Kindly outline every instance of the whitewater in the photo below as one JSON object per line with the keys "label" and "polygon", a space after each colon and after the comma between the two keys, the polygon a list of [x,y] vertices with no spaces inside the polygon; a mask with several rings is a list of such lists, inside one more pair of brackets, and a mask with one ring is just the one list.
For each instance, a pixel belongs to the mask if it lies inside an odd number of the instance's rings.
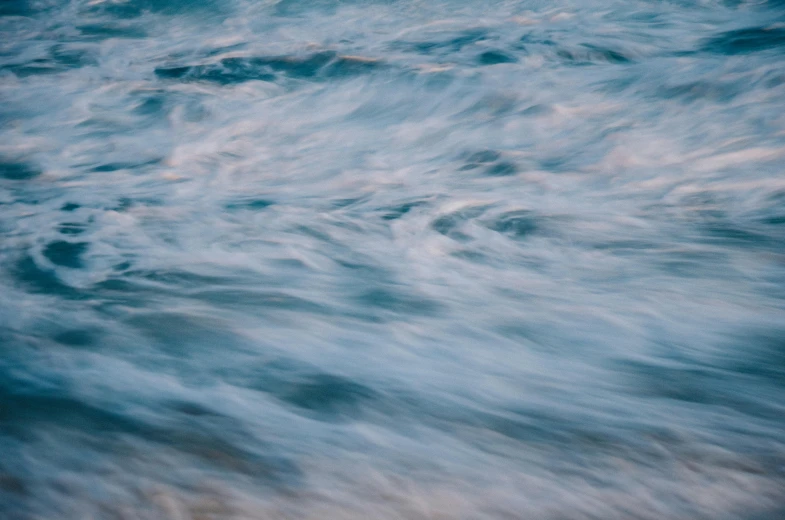
{"label": "whitewater", "polygon": [[777,520],[785,517],[785,5],[782,1],[658,0],[4,0],[0,5],[0,517],[14,520],[464,519],[469,520]]}

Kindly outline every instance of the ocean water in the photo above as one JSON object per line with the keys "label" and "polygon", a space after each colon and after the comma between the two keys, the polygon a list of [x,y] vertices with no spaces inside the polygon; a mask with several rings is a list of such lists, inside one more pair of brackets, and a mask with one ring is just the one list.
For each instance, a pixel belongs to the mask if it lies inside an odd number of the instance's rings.
{"label": "ocean water", "polygon": [[524,520],[777,520],[785,517],[785,2],[690,0],[3,0],[0,4],[0,517],[15,520],[519,519]]}

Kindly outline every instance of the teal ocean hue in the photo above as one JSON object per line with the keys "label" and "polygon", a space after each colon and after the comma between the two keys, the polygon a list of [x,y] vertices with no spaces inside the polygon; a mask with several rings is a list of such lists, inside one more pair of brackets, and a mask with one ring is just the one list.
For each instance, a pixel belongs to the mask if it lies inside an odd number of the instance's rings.
{"label": "teal ocean hue", "polygon": [[12,520],[436,520],[776,520],[785,518],[785,5],[782,1],[658,0],[1,0],[0,5],[0,517]]}

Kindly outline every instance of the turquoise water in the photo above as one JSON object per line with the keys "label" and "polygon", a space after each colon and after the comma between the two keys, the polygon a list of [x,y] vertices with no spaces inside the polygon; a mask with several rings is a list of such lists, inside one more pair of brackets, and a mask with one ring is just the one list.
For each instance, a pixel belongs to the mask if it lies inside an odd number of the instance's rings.
{"label": "turquoise water", "polygon": [[772,1],[694,1],[240,0],[4,0],[0,13],[0,517],[19,520],[514,519],[531,520],[722,519],[777,520],[785,516],[785,3]]}

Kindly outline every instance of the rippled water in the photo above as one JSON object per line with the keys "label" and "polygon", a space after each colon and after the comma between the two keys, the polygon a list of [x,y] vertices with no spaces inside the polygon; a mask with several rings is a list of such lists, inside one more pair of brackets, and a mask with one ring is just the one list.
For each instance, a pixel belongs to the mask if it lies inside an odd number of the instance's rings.
{"label": "rippled water", "polygon": [[779,519],[785,515],[785,3],[774,1],[200,0],[3,0],[0,11],[0,516],[11,519],[172,520],[280,519]]}

